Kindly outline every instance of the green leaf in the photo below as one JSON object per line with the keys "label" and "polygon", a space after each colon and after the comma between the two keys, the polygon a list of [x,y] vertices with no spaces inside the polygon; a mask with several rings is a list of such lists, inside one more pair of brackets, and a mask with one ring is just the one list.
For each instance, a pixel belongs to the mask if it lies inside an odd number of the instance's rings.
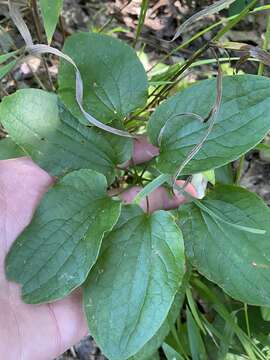
{"label": "green leaf", "polygon": [[3,138],[5,139],[0,140],[0,160],[2,160],[20,157],[22,156],[26,156],[26,153],[9,138]]}
{"label": "green leaf", "polygon": [[18,52],[18,50],[15,51],[14,51],[4,54],[0,55],[0,64],[15,56]]}
{"label": "green leaf", "polygon": [[50,44],[57,25],[58,19],[60,15],[63,5],[63,0],[39,0],[42,15],[46,34],[47,35],[48,43]]}
{"label": "green leaf", "polygon": [[250,0],[237,0],[230,6],[229,11],[229,16],[232,16],[237,14],[241,12],[247,5],[247,4],[251,2]]}
{"label": "green leaf", "polygon": [[[199,152],[187,165],[183,170],[183,174],[192,174],[219,167],[238,158],[261,141],[270,128],[270,104],[268,100],[270,95],[270,79],[261,76],[245,75],[223,77],[223,90],[222,105],[213,129]],[[160,141],[160,154],[157,159],[157,166],[162,173],[175,173],[191,151],[203,138],[209,126],[207,122],[203,123],[193,116],[182,116],[178,114],[195,113],[203,118],[207,117],[215,101],[216,91],[216,79],[202,81],[170,98],[162,103],[150,118],[148,132],[151,142],[156,146]]]}
{"label": "green leaf", "polygon": [[16,46],[10,34],[11,32],[12,31],[7,31],[7,28],[0,25],[0,50],[2,50],[4,52],[8,52]]}
{"label": "green leaf", "polygon": [[216,183],[222,184],[226,185],[227,183],[229,185],[234,183],[234,176],[232,166],[233,165],[229,163],[221,167],[215,169],[215,175]]}
{"label": "green leaf", "polygon": [[99,259],[88,277],[84,290],[84,306],[91,333],[106,356],[112,360],[119,360],[126,359],[135,354],[151,339],[160,328],[167,316],[183,278],[185,270],[184,250],[182,235],[171,214],[164,211],[158,211],[151,215],[143,213],[137,205],[124,207],[120,218],[114,230],[105,238]]}
{"label": "green leaf", "polygon": [[[131,159],[132,155],[133,147],[133,142],[134,141],[129,138],[127,138],[121,137],[117,135],[113,135],[112,133],[100,130],[96,128],[96,132],[100,133],[109,145],[110,144],[111,148],[113,152],[113,156],[112,154],[110,155],[114,157],[116,166],[117,165],[122,164],[127,161]],[[111,125],[115,128],[122,130],[124,130],[124,128],[122,124],[118,121],[113,121]]]}
{"label": "green leaf", "polygon": [[151,339],[133,356],[128,359],[131,360],[146,360],[150,359],[152,354],[156,352],[162,344],[166,337],[169,333],[172,325],[180,314],[180,310],[183,303],[184,297],[184,292],[180,291],[176,295],[173,303],[167,317],[162,325]]}
{"label": "green leaf", "polygon": [[166,343],[164,343],[162,347],[167,359],[168,360],[183,360],[183,357],[177,352],[172,347]]}
{"label": "green leaf", "polygon": [[106,194],[107,184],[104,176],[92,170],[81,170],[69,174],[64,177],[53,187],[47,193],[41,203],[31,223],[13,245],[6,259],[6,272],[8,279],[22,284],[22,297],[25,302],[36,304],[60,299],[82,284],[86,278],[91,268],[96,261],[104,234],[112,229],[120,214],[120,203],[109,198]]}
{"label": "green leaf", "polygon": [[234,298],[246,303],[270,306],[270,244],[269,240],[270,230],[270,210],[259,197],[240,187],[229,185],[219,185],[200,202],[200,206],[193,204],[184,205],[180,210],[180,224],[183,229],[187,254],[194,266],[207,278],[217,284],[227,293]]}
{"label": "green leaf", "polygon": [[13,60],[11,61],[5,65],[4,65],[0,67],[0,80],[6,76],[14,67],[15,66],[17,61],[15,60]]}
{"label": "green leaf", "polygon": [[[262,312],[260,307],[249,306],[248,316],[249,318],[249,323],[251,335],[252,337],[257,339],[257,335],[258,336],[263,334],[268,336],[270,333],[270,324],[269,320],[264,319],[263,315],[262,317]],[[246,320],[245,316],[244,311],[239,311],[235,314],[237,315],[237,320],[239,327],[241,327],[245,332],[246,330]]]}
{"label": "green leaf", "polygon": [[263,320],[268,321],[270,321],[270,308],[268,307],[261,307],[261,313]]}
{"label": "green leaf", "polygon": [[[221,335],[217,357],[218,360],[225,360],[228,353],[234,342],[234,338],[235,332],[233,328],[230,323],[226,322],[224,322],[224,326],[222,330]],[[233,317],[235,317],[235,314],[232,314]]]}
{"label": "green leaf", "polygon": [[192,358],[194,360],[207,360],[206,350],[205,349],[203,341],[201,336],[200,331],[190,311],[187,308],[187,319],[188,337]]}
{"label": "green leaf", "polygon": [[60,104],[56,95],[35,89],[27,89],[18,91],[14,94],[5,98],[0,105],[0,120],[14,142],[25,150],[32,158],[36,162],[43,168],[53,175],[62,175],[68,172],[82,168],[89,168],[97,171],[105,175],[110,183],[114,178],[114,170],[116,165],[125,162],[127,155],[131,158],[132,147],[132,143],[130,139],[126,139],[110,134],[110,137],[117,139],[119,146],[126,148],[126,153],[119,156],[119,151],[115,151],[115,147],[112,140],[108,140],[103,131],[87,127],[81,124]]}
{"label": "green leaf", "polygon": [[172,327],[175,324],[176,320],[180,315],[180,311],[182,307],[185,298],[185,294],[186,288],[190,277],[190,273],[188,270],[184,275],[181,286],[175,297],[174,301],[169,312],[167,317],[160,328],[155,334],[143,347],[138,353],[128,359],[131,360],[147,360],[151,359],[151,355],[155,353],[159,348],[162,344],[166,337],[169,333]]}
{"label": "green leaf", "polygon": [[136,360],[160,360],[159,352],[157,351],[153,353],[153,355],[152,353],[150,357],[141,359],[142,358],[136,358]]}
{"label": "green leaf", "polygon": [[[102,122],[107,123],[115,119],[120,120],[137,108],[141,107],[146,103],[147,95],[147,79],[145,71],[136,54],[133,49],[123,42],[110,36],[94,33],[78,33],[71,36],[66,40],[63,51],[73,59],[78,67],[82,76],[84,87],[84,107],[86,111]],[[59,93],[61,98],[70,111],[83,123],[86,121],[80,111],[75,99],[75,71],[71,65],[61,60],[61,63],[58,79],[59,83]]]}

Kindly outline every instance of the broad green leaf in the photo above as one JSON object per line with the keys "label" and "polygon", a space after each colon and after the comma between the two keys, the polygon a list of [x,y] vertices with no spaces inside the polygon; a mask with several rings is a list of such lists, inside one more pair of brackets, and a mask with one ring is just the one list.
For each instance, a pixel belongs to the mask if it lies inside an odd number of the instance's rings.
{"label": "broad green leaf", "polygon": [[14,67],[15,66],[17,61],[15,60],[13,60],[8,63],[4,65],[0,66],[0,80],[6,76]]}
{"label": "broad green leaf", "polygon": [[263,320],[268,321],[270,321],[270,308],[268,307],[261,307],[261,312]]}
{"label": "broad green leaf", "polygon": [[185,270],[184,250],[182,235],[171,214],[164,211],[158,211],[151,215],[143,213],[137,205],[124,207],[120,218],[115,228],[104,240],[100,256],[89,276],[84,288],[84,307],[91,333],[106,356],[111,360],[119,360],[126,359],[135,354],[152,338],[162,325],[168,314],[176,294],[182,281]]}
{"label": "broad green leaf", "polygon": [[170,310],[167,317],[160,328],[152,338],[140,349],[138,353],[128,359],[129,360],[146,360],[151,359],[151,355],[155,353],[159,348],[162,344],[168,334],[169,334],[171,327],[174,323],[177,317],[180,316],[180,311],[183,301],[184,297],[184,293],[176,293],[175,299]]}
{"label": "broad green leaf", "polygon": [[44,24],[45,30],[47,37],[49,45],[50,44],[57,25],[58,21],[62,8],[63,4],[63,0],[39,0],[41,11],[42,16]]}
{"label": "broad green leaf", "polygon": [[25,302],[36,304],[60,299],[82,284],[86,278],[91,268],[96,261],[104,234],[112,229],[119,216],[120,210],[120,203],[111,199],[106,195],[107,183],[103,175],[91,170],[79,170],[71,173],[62,178],[59,182],[48,191],[41,203],[31,223],[13,245],[6,259],[6,272],[8,279],[22,284],[22,297]]}
{"label": "broad green leaf", "polygon": [[184,301],[186,288],[190,277],[190,273],[191,272],[187,271],[184,277],[180,288],[176,295],[173,303],[167,317],[160,328],[156,333],[143,347],[138,353],[128,359],[131,360],[146,360],[151,359],[151,355],[155,353],[159,348],[162,344],[169,333],[172,327],[175,324],[176,320],[180,315],[180,311]]}
{"label": "broad green leaf", "polygon": [[151,355],[152,356],[147,359],[145,360],[160,360],[160,357],[158,351],[156,352],[155,353]]}
{"label": "broad green leaf", "polygon": [[[263,334],[268,336],[270,333],[270,324],[269,320],[264,319],[263,315],[262,317],[262,312],[260,307],[249,306],[248,309],[248,313],[250,332],[252,337],[257,338],[257,336],[261,335]],[[239,311],[236,313],[237,317],[237,321],[240,327],[246,332],[246,320],[245,316],[244,311]]]}
{"label": "broad green leaf", "polygon": [[184,358],[169,345],[166,343],[164,343],[162,347],[163,350],[166,356],[167,360],[183,360]]}
{"label": "broad green leaf", "polygon": [[[56,95],[35,89],[27,89],[18,91],[13,95],[6,97],[0,105],[0,120],[14,142],[25,150],[32,158],[36,162],[43,168],[53,175],[62,175],[68,172],[82,168],[90,168],[104,174],[108,179],[110,183],[113,179],[115,166],[124,162],[127,156],[131,157],[132,147],[131,140],[118,137],[110,134],[111,138],[115,138],[115,140],[108,140],[108,136],[103,131],[87,127],[81,124],[60,104]],[[126,149],[126,154],[119,154],[118,150],[116,151],[112,141],[118,141],[119,145]]]}
{"label": "broad green leaf", "polygon": [[233,165],[229,163],[221,167],[215,169],[215,175],[216,183],[227,185],[225,184],[234,184],[234,176],[232,166]]}
{"label": "broad green leaf", "polygon": [[230,6],[229,11],[229,16],[232,16],[237,14],[241,12],[247,5],[247,4],[251,2],[251,0],[237,0]]}
{"label": "broad green leaf", "polygon": [[0,160],[2,160],[20,157],[22,156],[26,156],[26,153],[9,138],[5,138],[5,139],[0,140]]}
{"label": "broad green leaf", "polygon": [[270,210],[259,197],[240,187],[229,185],[219,185],[200,202],[203,207],[192,204],[184,205],[180,210],[180,224],[183,230],[187,254],[195,268],[207,278],[217,284],[227,293],[234,298],[246,303],[266,306],[270,306],[270,244],[269,240],[270,232]]}
{"label": "broad green leaf", "polygon": [[[119,40],[109,36],[95,33],[77,33],[66,40],[63,51],[73,59],[78,67],[82,76],[84,87],[84,106],[85,110],[102,122],[107,123],[115,119],[122,120],[129,113],[145,104],[147,97],[147,79],[145,71],[136,54],[133,49],[126,44]],[[59,85],[59,93],[61,98],[70,111],[83,123],[86,121],[82,115],[76,102],[75,95],[75,71],[71,65],[61,60],[61,64],[58,77]]]}
{"label": "broad green leaf", "polygon": [[[113,135],[112,133],[96,129],[96,132],[101,133],[103,137],[111,147],[111,148],[113,152],[113,156],[116,160],[115,165],[117,162],[117,165],[122,164],[127,161],[131,159],[132,155],[133,145],[133,141],[130,139],[118,136],[119,135]],[[112,127],[122,130],[124,130],[124,128],[120,122],[118,121],[113,121],[112,123]]]}
{"label": "broad green leaf", "polygon": [[[270,79],[261,76],[245,75],[224,77],[222,104],[217,120],[212,131],[198,153],[187,165],[183,170],[183,174],[192,174],[219,167],[236,159],[259,143],[270,129],[270,104],[268,100],[270,95]],[[201,142],[208,128],[208,122],[202,122],[194,116],[189,115],[179,116],[184,113],[195,113],[203,118],[207,117],[215,101],[216,91],[216,79],[202,81],[194,85],[163,102],[150,118],[148,132],[151,142],[155,145],[160,145],[160,154],[157,159],[157,166],[162,173],[174,173],[180,166],[194,147]]]}

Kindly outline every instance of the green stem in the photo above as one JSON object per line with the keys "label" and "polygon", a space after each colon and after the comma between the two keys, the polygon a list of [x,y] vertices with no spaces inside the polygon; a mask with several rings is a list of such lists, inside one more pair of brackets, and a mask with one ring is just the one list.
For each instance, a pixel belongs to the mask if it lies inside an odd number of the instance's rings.
{"label": "green stem", "polygon": [[245,159],[245,155],[242,155],[239,160],[239,164],[238,166],[235,180],[235,184],[238,185],[240,184],[241,179],[243,172]]}
{"label": "green stem", "polygon": [[251,336],[249,321],[248,312],[248,307],[246,303],[244,303],[244,309],[245,317],[247,332],[249,339]]}
{"label": "green stem", "polygon": [[133,47],[135,47],[142,30],[143,25],[145,20],[146,15],[149,3],[149,0],[142,0],[140,12],[139,19],[136,31],[135,39],[134,40]]}
{"label": "green stem", "polygon": [[216,294],[208,287],[201,281],[197,278],[191,279],[191,284],[194,286],[201,296],[206,297],[207,300],[213,303],[213,307],[217,312],[231,327],[242,344],[250,360],[258,360],[256,359],[264,360],[266,359],[264,355],[260,349],[256,345],[239,326],[238,326],[233,317],[233,314],[229,313],[229,312],[225,305],[221,302]]}
{"label": "green stem", "polygon": [[218,40],[230,30],[249,13],[251,8],[252,9],[255,6],[258,1],[259,0],[252,0],[236,17],[229,21],[229,23],[219,31],[213,39],[213,41],[217,41]]}
{"label": "green stem", "polygon": [[[228,22],[228,24],[221,29],[213,38],[194,53],[192,55],[180,68],[174,75],[170,80],[174,82],[182,74],[199,58],[211,45],[211,42],[216,42],[229,31],[246,16],[259,0],[253,0],[234,18]],[[173,83],[166,86],[161,86],[161,90],[158,92],[158,96],[167,96],[170,91],[174,88],[177,83]],[[147,108],[156,106],[157,99],[153,99],[146,107]]]}
{"label": "green stem", "polygon": [[[163,63],[175,53],[180,50],[187,47],[189,45],[196,40],[206,33],[219,26],[223,24],[224,22],[229,21],[234,19],[239,15],[233,15],[233,16],[220,20],[217,22],[204,29],[197,33],[192,37],[185,42],[181,44],[175,48],[163,57],[150,68],[147,72],[151,72],[158,64]],[[270,5],[263,5],[265,6],[260,6],[255,8],[255,9],[248,11],[250,12],[248,13],[255,14],[259,12],[265,11],[270,9]]]}
{"label": "green stem", "polygon": [[178,346],[178,347],[182,354],[185,360],[189,360],[189,357],[182,344],[179,338],[174,325],[173,324],[170,329],[173,337]]}

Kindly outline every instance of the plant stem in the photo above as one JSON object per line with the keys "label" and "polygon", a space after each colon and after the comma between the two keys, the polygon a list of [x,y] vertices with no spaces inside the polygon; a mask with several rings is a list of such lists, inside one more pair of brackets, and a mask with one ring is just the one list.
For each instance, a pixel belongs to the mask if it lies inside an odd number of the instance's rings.
{"label": "plant stem", "polygon": [[40,88],[46,91],[46,87],[44,85],[41,80],[32,68],[30,64],[28,62],[27,65],[32,74]]}
{"label": "plant stem", "polygon": [[142,0],[138,24],[137,26],[136,33],[133,45],[134,49],[136,45],[136,44],[141,33],[142,29],[145,19],[148,8],[149,2],[149,0]]}
{"label": "plant stem", "polygon": [[62,34],[63,38],[63,42],[65,42],[66,36],[65,24],[63,16],[60,16],[59,21],[60,27]]}
{"label": "plant stem", "polygon": [[[158,64],[163,63],[175,53],[180,50],[185,48],[197,39],[199,38],[206,33],[214,29],[225,22],[228,21],[235,19],[238,15],[233,15],[233,16],[223,19],[222,19],[197,33],[189,39],[172,50],[153,65],[147,72],[151,72]],[[250,14],[255,14],[262,11],[268,10],[270,9],[270,5],[266,5],[258,7],[254,9],[249,11]]]}
{"label": "plant stem", "polygon": [[5,90],[1,84],[0,82],[0,91],[2,91],[4,95],[4,96],[8,96],[9,95],[7,91]]}
{"label": "plant stem", "polygon": [[245,155],[242,155],[239,160],[239,164],[237,170],[235,181],[235,184],[238,185],[240,184],[240,182],[242,175],[244,167]]}
{"label": "plant stem", "polygon": [[[32,15],[36,31],[37,36],[39,43],[42,43],[43,42],[43,38],[42,31],[40,24],[40,20],[38,11],[37,0],[31,0],[31,7]],[[41,54],[42,61],[47,75],[50,88],[51,91],[55,91],[55,87],[54,87],[50,72],[49,71],[47,63],[44,57]]]}
{"label": "plant stem", "polygon": [[[229,21],[227,25],[222,28],[211,40],[206,43],[199,49],[184,63],[182,65],[170,80],[175,83],[165,86],[161,86],[161,88],[157,95],[162,97],[163,95],[167,96],[168,94],[177,83],[178,82],[174,82],[178,77],[186,71],[207,49],[211,46],[211,42],[216,42],[230,30],[248,14],[250,10],[259,0],[254,0],[246,6],[244,10],[243,10],[234,18]],[[158,99],[154,99],[148,104],[147,104],[143,111],[147,108],[156,106]],[[155,91],[159,91],[159,87],[157,87]]]}
{"label": "plant stem", "polygon": [[253,0],[234,18],[231,20],[229,22],[226,26],[219,31],[213,39],[213,41],[217,41],[218,40],[230,30],[249,13],[250,9],[251,9],[255,6],[258,1],[259,0]]}
{"label": "plant stem", "polygon": [[[267,27],[266,33],[265,34],[265,38],[263,44],[263,50],[267,50],[268,48],[269,43],[270,39],[270,16],[268,16]],[[265,65],[262,63],[260,63],[258,71],[258,75],[263,75]]]}
{"label": "plant stem", "polygon": [[247,332],[249,338],[251,337],[250,328],[249,322],[248,311],[248,307],[246,303],[244,303],[244,307],[245,317]]}

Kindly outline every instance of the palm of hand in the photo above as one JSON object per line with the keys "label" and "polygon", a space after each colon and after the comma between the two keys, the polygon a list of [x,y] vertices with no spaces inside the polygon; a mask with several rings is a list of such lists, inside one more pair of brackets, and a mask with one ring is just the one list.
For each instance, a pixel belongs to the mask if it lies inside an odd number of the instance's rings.
{"label": "palm of hand", "polygon": [[[29,305],[22,302],[20,295],[20,285],[6,281],[4,267],[5,257],[12,243],[29,223],[37,206],[43,195],[53,182],[53,178],[27,158],[0,161],[0,359],[17,360],[51,360],[60,354],[87,334],[87,328],[82,309],[81,294],[79,290],[62,300],[50,304],[38,305]],[[175,194],[171,199],[165,188],[160,187],[152,192],[148,197],[149,203],[144,199],[140,205],[145,210],[149,207],[150,212],[160,209],[169,209],[177,207],[187,200],[182,194]],[[150,145],[146,142],[140,141],[134,145],[133,161],[138,164],[152,158],[154,154],[147,150]],[[124,203],[130,203],[141,188],[135,186],[120,196]],[[190,183],[185,190],[196,197],[196,191]],[[183,185],[184,181],[179,179],[178,184]]]}
{"label": "palm of hand", "polygon": [[75,292],[63,300],[48,304],[34,306],[23,303],[20,297],[20,288],[18,284],[8,282],[5,277],[4,268],[4,261],[6,253],[15,239],[30,222],[34,211],[41,198],[53,181],[51,177],[37,166],[29,159],[22,158],[18,159],[0,161],[0,310],[0,358],[12,360],[50,360],[59,355],[81,338],[88,333],[83,314],[81,302],[81,295],[79,291]]}

